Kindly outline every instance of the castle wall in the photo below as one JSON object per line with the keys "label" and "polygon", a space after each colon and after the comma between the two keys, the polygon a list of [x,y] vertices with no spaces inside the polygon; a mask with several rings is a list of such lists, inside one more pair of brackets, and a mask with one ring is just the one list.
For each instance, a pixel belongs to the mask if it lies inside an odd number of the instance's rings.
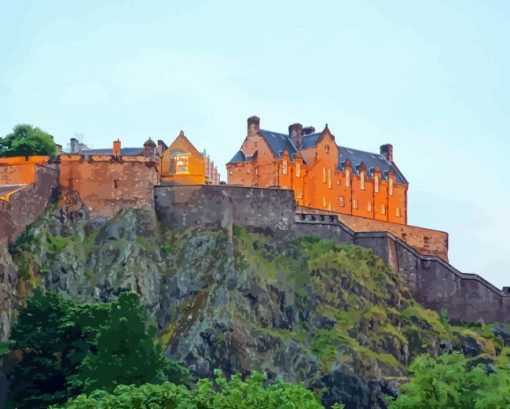
{"label": "castle wall", "polygon": [[35,183],[27,186],[11,195],[9,202],[0,201],[0,240],[14,241],[19,234],[42,213],[52,198],[58,186],[58,171],[56,168],[43,166],[36,166],[36,176]]}
{"label": "castle wall", "polygon": [[170,227],[177,228],[188,226],[213,226],[229,228],[234,224],[260,229],[268,229],[278,231],[289,230],[294,221],[295,208],[293,198],[293,192],[289,190],[248,188],[225,185],[216,186],[210,185],[189,185],[185,186],[155,186],[155,203],[158,216],[163,223]]}
{"label": "castle wall", "polygon": [[35,183],[37,170],[38,165],[46,165],[48,161],[48,156],[31,156],[29,157],[18,157],[0,158],[0,185],[9,185],[30,184]]}
{"label": "castle wall", "polygon": [[110,156],[93,156],[87,161],[80,155],[62,155],[60,158],[61,162],[60,171],[60,186],[63,191],[77,192],[81,199],[92,215],[110,218],[125,207],[135,208],[152,207],[154,203],[153,186],[158,183],[158,175],[154,163],[141,158],[125,157],[114,159]]}
{"label": "castle wall", "polygon": [[[275,232],[291,239],[306,236],[315,236],[348,244],[355,244],[372,249],[374,253],[389,263],[391,267],[400,273],[415,298],[425,306],[438,312],[445,308],[450,318],[473,322],[480,320],[487,322],[510,322],[510,295],[498,289],[476,274],[463,274],[439,257],[421,254],[408,244],[391,233],[385,232],[356,232],[347,225],[339,221],[335,214],[301,213],[296,215],[292,192],[288,190],[239,187],[222,185],[220,186],[160,186],[155,188],[155,203],[157,212],[161,222],[172,228],[179,228],[195,225],[213,225],[218,227],[231,228],[232,224],[237,224],[259,231]],[[417,229],[429,232],[435,232],[430,230],[398,225],[399,228]]]}

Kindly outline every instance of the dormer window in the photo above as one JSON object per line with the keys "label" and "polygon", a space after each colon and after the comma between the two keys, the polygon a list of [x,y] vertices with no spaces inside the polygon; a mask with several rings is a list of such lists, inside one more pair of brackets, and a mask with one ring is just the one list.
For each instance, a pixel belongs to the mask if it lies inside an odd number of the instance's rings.
{"label": "dormer window", "polygon": [[350,187],[350,169],[347,168],[345,171],[345,183],[346,187]]}
{"label": "dormer window", "polygon": [[361,190],[365,190],[365,172],[363,171],[361,171],[360,180],[360,186]]}

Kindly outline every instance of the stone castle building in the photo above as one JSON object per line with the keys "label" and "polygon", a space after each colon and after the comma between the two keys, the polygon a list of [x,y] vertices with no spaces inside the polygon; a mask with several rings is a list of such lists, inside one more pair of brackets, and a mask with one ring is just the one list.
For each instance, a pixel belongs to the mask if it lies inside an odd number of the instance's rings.
{"label": "stone castle building", "polygon": [[322,131],[318,132],[312,127],[304,127],[298,123],[290,125],[288,134],[260,129],[260,119],[254,116],[249,118],[247,135],[240,149],[227,165],[228,183],[245,186],[258,187],[277,187],[293,190],[296,202],[298,206],[323,210],[399,224],[407,224],[407,198],[408,182],[393,160],[393,146],[388,144],[381,146],[380,153],[370,153],[338,145],[327,125]]}

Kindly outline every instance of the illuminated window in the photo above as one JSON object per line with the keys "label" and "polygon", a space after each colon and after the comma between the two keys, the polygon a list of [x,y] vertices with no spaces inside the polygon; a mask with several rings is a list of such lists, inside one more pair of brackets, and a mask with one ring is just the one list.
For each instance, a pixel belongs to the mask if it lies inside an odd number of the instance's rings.
{"label": "illuminated window", "polygon": [[323,167],[323,183],[326,183],[326,168]]}
{"label": "illuminated window", "polygon": [[189,174],[189,154],[181,153],[175,155],[173,159],[173,165],[174,173],[177,174]]}
{"label": "illuminated window", "polygon": [[351,170],[347,169],[345,171],[345,179],[346,187],[349,187],[350,185],[350,171]]}
{"label": "illuminated window", "polygon": [[339,206],[341,207],[345,207],[345,200],[343,196],[340,196],[339,199]]}
{"label": "illuminated window", "polygon": [[381,204],[381,214],[384,215],[386,214],[386,208],[385,204]]}
{"label": "illuminated window", "polygon": [[393,180],[390,176],[389,181],[389,195],[393,195]]}
{"label": "illuminated window", "polygon": [[397,207],[396,210],[396,217],[401,217],[401,212],[400,207]]}
{"label": "illuminated window", "polygon": [[353,199],[352,204],[353,209],[357,209],[358,207],[358,203],[357,199]]}
{"label": "illuminated window", "polygon": [[328,188],[331,189],[332,187],[332,173],[331,169],[328,169],[327,174],[328,172]]}
{"label": "illuminated window", "polygon": [[255,168],[255,175],[258,175],[258,168],[259,167]]}
{"label": "illuminated window", "polygon": [[360,181],[360,186],[361,190],[365,190],[365,172],[363,171],[361,172]]}
{"label": "illuminated window", "polygon": [[380,176],[376,175],[374,181],[374,189],[375,193],[378,193],[379,191],[379,177]]}
{"label": "illuminated window", "polygon": [[367,211],[371,212],[372,210],[372,204],[373,203],[369,202],[367,204]]}
{"label": "illuminated window", "polygon": [[288,172],[288,165],[287,160],[283,160],[282,172],[286,175]]}
{"label": "illuminated window", "polygon": [[296,177],[300,177],[300,164],[298,161],[296,164]]}

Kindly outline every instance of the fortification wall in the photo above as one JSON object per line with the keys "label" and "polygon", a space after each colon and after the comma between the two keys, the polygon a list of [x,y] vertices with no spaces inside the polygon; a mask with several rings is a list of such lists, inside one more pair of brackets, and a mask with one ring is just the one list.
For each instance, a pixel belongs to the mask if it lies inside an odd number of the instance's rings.
{"label": "fortification wall", "polygon": [[355,232],[388,232],[402,240],[417,250],[424,255],[436,256],[448,262],[448,233],[441,231],[424,228],[415,226],[398,224],[394,223],[355,216],[331,212],[324,212],[318,209],[299,207],[297,212],[311,214],[331,214],[337,216],[340,221]]}
{"label": "fortification wall", "polygon": [[109,218],[124,208],[141,208],[154,206],[154,185],[158,183],[158,176],[154,163],[141,160],[128,160],[128,158],[114,159],[110,156],[99,157],[95,160],[85,160],[81,155],[61,155],[60,185],[65,197],[68,192],[77,192],[92,216],[96,216]]}
{"label": "fortification wall", "polygon": [[161,221],[169,226],[177,228],[196,225],[203,226],[214,226],[226,228],[230,228],[232,224],[237,224],[258,229],[270,229],[276,231],[284,231],[289,230],[294,221],[295,209],[292,191],[279,189],[270,189],[250,188],[225,185],[178,185],[173,186],[155,186],[155,201],[156,211]]}
{"label": "fortification wall", "polygon": [[11,196],[9,202],[0,201],[0,239],[6,240],[10,242],[14,241],[18,235],[44,211],[50,201],[55,197],[55,193],[58,187],[58,169],[54,167],[42,166],[36,166],[36,179],[34,184],[28,185]]}
{"label": "fortification wall", "polygon": [[289,239],[311,235],[370,248],[402,275],[414,297],[425,306],[439,312],[444,308],[450,318],[473,322],[481,320],[488,322],[510,322],[510,295],[498,289],[476,274],[463,274],[439,257],[432,255],[424,255],[396,236],[387,232],[356,232],[338,219],[335,214],[296,214],[293,193],[287,190],[224,186],[164,186],[155,188],[155,200],[156,210],[162,222],[172,228],[181,228],[193,225],[211,225],[227,228],[234,223],[259,231],[269,231],[284,235]]}
{"label": "fortification wall", "polygon": [[31,156],[29,157],[18,157],[0,158],[0,185],[7,185],[30,184],[35,183],[37,170],[38,165],[44,165],[48,163],[48,156]]}

